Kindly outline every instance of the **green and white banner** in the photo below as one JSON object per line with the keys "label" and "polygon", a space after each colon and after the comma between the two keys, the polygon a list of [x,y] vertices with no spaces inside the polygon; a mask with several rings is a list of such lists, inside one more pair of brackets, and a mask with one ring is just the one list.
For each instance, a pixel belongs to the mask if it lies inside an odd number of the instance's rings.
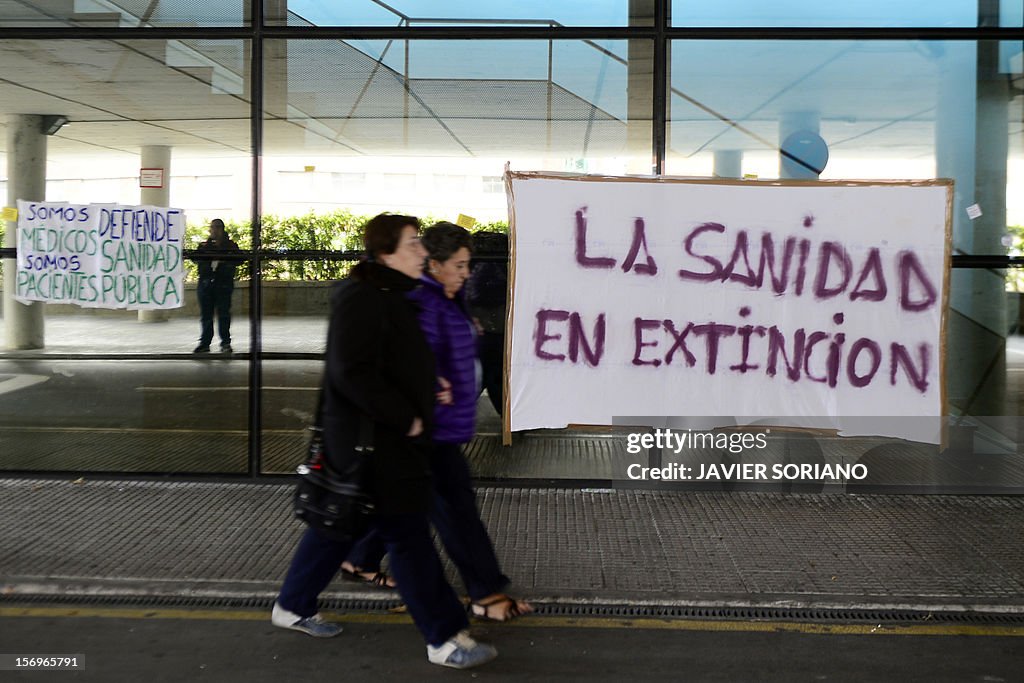
{"label": "green and white banner", "polygon": [[24,302],[66,303],[97,308],[157,309],[177,308],[183,306],[183,266],[182,243],[186,225],[184,211],[165,207],[106,204],[72,204],[61,202],[33,202],[18,200],[18,252],[15,299]]}

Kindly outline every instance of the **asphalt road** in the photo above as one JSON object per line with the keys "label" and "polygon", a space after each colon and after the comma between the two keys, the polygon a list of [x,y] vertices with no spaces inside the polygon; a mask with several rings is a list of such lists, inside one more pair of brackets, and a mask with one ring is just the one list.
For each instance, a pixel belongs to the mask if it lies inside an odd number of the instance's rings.
{"label": "asphalt road", "polygon": [[766,624],[762,622],[623,622],[596,618],[573,622],[552,617],[524,619],[515,624],[475,628],[477,635],[499,647],[499,660],[471,672],[458,672],[428,664],[418,632],[401,615],[345,615],[345,633],[333,640],[320,640],[270,627],[265,613],[252,611],[231,612],[76,608],[77,616],[47,616],[44,608],[29,608],[20,616],[16,608],[0,607],[0,654],[84,654],[86,670],[5,674],[5,680],[136,682],[191,681],[202,680],[244,683],[297,681],[419,681],[469,679],[504,681],[786,681],[884,682],[888,681],[983,682],[1019,681],[1024,659],[1020,628],[1010,636],[991,627],[977,628],[975,635],[910,635],[913,630],[865,626],[854,627],[851,634],[816,633],[824,628],[814,624]]}

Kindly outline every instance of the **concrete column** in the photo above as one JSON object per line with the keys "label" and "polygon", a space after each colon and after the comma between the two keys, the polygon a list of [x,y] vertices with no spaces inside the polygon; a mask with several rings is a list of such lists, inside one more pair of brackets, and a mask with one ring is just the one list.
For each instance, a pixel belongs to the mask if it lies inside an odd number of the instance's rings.
{"label": "concrete column", "polygon": [[[650,40],[628,40],[627,45],[627,155],[627,173],[654,174],[653,125],[653,97],[654,43]],[[629,26],[634,27],[649,27],[653,25],[655,14],[654,0],[629,0]]]}
{"label": "concrete column", "polygon": [[[266,40],[263,44],[263,106],[265,119],[288,119],[289,72],[288,63],[290,41],[282,39]],[[269,25],[286,26],[288,22],[288,0],[264,0],[264,20]],[[389,54],[394,58],[404,46],[397,42]]]}
{"label": "concrete column", "polygon": [[[7,117],[7,171],[8,183],[7,206],[15,207],[18,199],[33,201],[45,201],[47,139],[42,130],[42,116],[14,114]],[[24,304],[13,299],[16,288],[16,262],[12,259],[4,259],[4,272],[3,310],[6,348],[14,350],[39,349],[45,346],[44,323],[44,304],[40,302]],[[17,247],[17,222],[7,222],[4,240],[4,247]]]}
{"label": "concrete column", "polygon": [[[159,188],[140,188],[140,204],[165,207],[169,207],[170,199],[171,147],[159,145],[148,145],[141,148],[141,168],[154,169],[152,168],[163,169],[163,186]],[[165,322],[169,320],[169,312],[165,310],[138,310],[138,322]]]}
{"label": "concrete column", "polygon": [[[953,241],[954,251],[972,252],[974,247],[971,225],[965,211],[973,202],[975,180],[974,171],[976,123],[977,79],[976,47],[972,42],[948,41],[942,44],[943,52],[936,56],[939,75],[938,104],[935,125],[935,153],[937,177],[954,179],[953,226]],[[957,299],[953,304],[961,304]]]}
{"label": "concrete column", "polygon": [[[936,123],[936,175],[954,179],[953,234],[954,252],[973,254],[1003,253],[1001,239],[1006,229],[1006,171],[1008,144],[1008,84],[1004,75],[998,73],[998,44],[991,40],[972,43],[947,42],[943,44],[939,104]],[[1004,278],[997,271],[954,269],[951,281],[950,317],[947,333],[947,391],[953,412],[979,416],[1016,415],[1018,406],[1006,404],[1006,298]],[[971,221],[965,209],[978,203],[983,216]]]}
{"label": "concrete column", "polygon": [[742,178],[742,170],[743,150],[714,150],[713,172],[713,176],[717,178]]}
{"label": "concrete column", "polygon": [[167,146],[151,145],[141,147],[141,163],[140,168],[156,168],[163,169],[163,186],[159,188],[140,188],[140,204],[168,207],[170,202],[169,180],[171,165],[171,148]]}

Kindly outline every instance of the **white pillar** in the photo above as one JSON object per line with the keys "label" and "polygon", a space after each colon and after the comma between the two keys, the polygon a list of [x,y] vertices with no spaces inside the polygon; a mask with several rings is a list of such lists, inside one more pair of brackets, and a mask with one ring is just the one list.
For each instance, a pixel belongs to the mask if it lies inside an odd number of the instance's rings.
{"label": "white pillar", "polygon": [[[1003,252],[1000,240],[1006,229],[1006,170],[1008,135],[1008,94],[1005,76],[998,74],[995,61],[998,44],[989,41],[967,42],[950,41],[943,44],[940,67],[940,85],[935,134],[936,176],[954,179],[953,226],[954,253],[983,254]],[[1006,406],[1006,368],[1005,361],[1006,305],[1005,283],[1002,274],[984,269],[953,271],[947,346],[947,392],[954,411],[979,416],[1016,414],[1016,406]],[[974,221],[969,218],[965,208],[978,203],[983,215]]]}
{"label": "white pillar", "polygon": [[[935,156],[937,177],[954,179],[953,226],[953,251],[961,250],[965,253],[972,253],[974,245],[971,224],[964,210],[973,203],[975,180],[974,166],[977,98],[977,60],[975,43],[967,41],[947,41],[942,44],[944,52],[938,59],[939,87],[935,126]],[[960,293],[956,292],[951,303],[957,306]]]}
{"label": "white pillar", "polygon": [[[655,174],[653,143],[653,100],[654,42],[645,38],[627,41],[627,149],[627,174]],[[653,25],[655,13],[654,0],[629,0],[629,27],[647,27]]]}
{"label": "white pillar", "polygon": [[[18,199],[33,201],[44,201],[46,180],[46,138],[42,130],[42,115],[11,114],[7,118],[7,173],[8,181],[7,206],[15,207]],[[43,348],[45,343],[44,326],[44,304],[40,302],[24,304],[13,299],[16,288],[16,262],[12,259],[4,259],[4,279],[3,310],[6,348],[14,350],[37,349]],[[3,246],[8,247],[17,247],[17,222],[7,222]]]}
{"label": "white pillar", "polygon": [[[162,187],[140,187],[140,204],[165,207],[169,207],[170,197],[171,147],[159,145],[148,145],[141,148],[141,169],[162,169]],[[138,322],[164,322],[169,320],[169,314],[167,310],[138,310]]]}
{"label": "white pillar", "polygon": [[713,176],[717,178],[742,178],[742,172],[743,150],[714,150],[713,172]]}

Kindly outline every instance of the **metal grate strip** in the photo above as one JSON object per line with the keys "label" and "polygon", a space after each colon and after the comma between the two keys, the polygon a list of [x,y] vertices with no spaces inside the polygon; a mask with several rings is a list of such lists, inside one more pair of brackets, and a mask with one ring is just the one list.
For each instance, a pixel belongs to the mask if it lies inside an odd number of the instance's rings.
{"label": "metal grate strip", "polygon": [[[687,620],[736,620],[789,621],[823,623],[862,623],[1010,625],[1024,625],[1024,613],[952,611],[882,610],[730,606],[714,607],[579,604],[553,602],[535,604],[536,616],[615,618],[657,618]],[[200,609],[239,609],[270,610],[274,599],[270,597],[220,597],[73,595],[56,598],[52,595],[0,596],[0,604],[13,605],[88,605],[114,607],[166,607]],[[393,599],[378,600],[329,597],[321,600],[321,607],[331,611],[383,613],[401,606],[401,602]]]}

